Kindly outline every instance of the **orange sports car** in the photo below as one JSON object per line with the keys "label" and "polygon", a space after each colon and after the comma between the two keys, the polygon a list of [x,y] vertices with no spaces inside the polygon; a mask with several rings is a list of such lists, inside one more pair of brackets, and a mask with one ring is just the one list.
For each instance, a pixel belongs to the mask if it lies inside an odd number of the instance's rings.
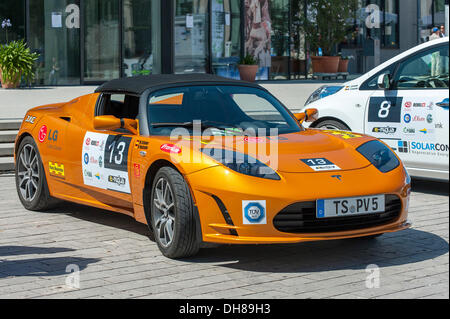
{"label": "orange sports car", "polygon": [[203,243],[247,244],[287,243],[360,237],[373,238],[383,233],[398,231],[410,226],[407,217],[410,189],[410,179],[400,160],[383,142],[366,135],[342,131],[306,129],[302,126],[302,121],[314,121],[318,110],[311,109],[294,115],[266,90],[257,84],[206,75],[153,75],[115,80],[105,83],[92,94],[85,95],[68,102],[36,107],[27,112],[16,140],[15,155],[16,184],[19,197],[25,208],[32,210],[45,210],[60,199],[127,214],[148,225],[162,253],[172,259],[194,255]]}

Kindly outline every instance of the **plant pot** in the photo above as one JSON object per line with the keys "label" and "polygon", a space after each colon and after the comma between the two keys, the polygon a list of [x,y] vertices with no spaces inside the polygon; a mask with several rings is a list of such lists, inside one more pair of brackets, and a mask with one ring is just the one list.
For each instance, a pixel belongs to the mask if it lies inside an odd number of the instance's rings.
{"label": "plant pot", "polygon": [[244,81],[253,82],[255,81],[256,75],[259,67],[257,66],[259,65],[238,65],[238,69],[240,74],[240,79]]}
{"label": "plant pot", "polygon": [[0,79],[2,87],[2,88],[7,89],[14,89],[19,87],[20,83],[21,75],[20,73],[15,76],[12,80],[7,81],[3,79],[2,71],[0,67]]}
{"label": "plant pot", "polygon": [[348,69],[349,59],[340,59],[339,62],[338,72],[347,72]]}
{"label": "plant pot", "polygon": [[313,73],[336,73],[338,72],[340,57],[338,56],[312,56],[311,59],[312,61]]}

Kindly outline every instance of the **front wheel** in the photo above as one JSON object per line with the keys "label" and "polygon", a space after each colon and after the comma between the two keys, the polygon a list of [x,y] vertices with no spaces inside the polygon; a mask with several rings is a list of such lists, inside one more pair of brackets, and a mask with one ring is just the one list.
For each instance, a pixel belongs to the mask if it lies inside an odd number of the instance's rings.
{"label": "front wheel", "polygon": [[319,124],[315,126],[315,128],[322,129],[333,130],[350,131],[350,128],[348,127],[344,124],[338,121],[332,120],[326,120],[319,123]]}
{"label": "front wheel", "polygon": [[56,201],[50,196],[45,174],[41,158],[35,142],[32,137],[27,136],[20,143],[17,154],[15,171],[16,187],[19,198],[25,208],[34,211],[40,211],[49,209]]}
{"label": "front wheel", "polygon": [[181,174],[171,167],[163,167],[157,173],[153,182],[151,200],[151,224],[155,239],[160,250],[164,256],[171,258],[181,258],[195,255],[199,251],[200,243],[196,235],[196,221],[194,216],[193,203],[189,189]]}

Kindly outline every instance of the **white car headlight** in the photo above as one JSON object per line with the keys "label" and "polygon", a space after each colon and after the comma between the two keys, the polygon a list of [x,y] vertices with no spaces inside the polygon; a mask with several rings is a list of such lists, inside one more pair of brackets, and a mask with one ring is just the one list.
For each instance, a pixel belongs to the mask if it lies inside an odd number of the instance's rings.
{"label": "white car headlight", "polygon": [[341,90],[344,86],[330,86],[326,85],[319,88],[312,93],[308,99],[305,104],[305,106],[313,102],[321,99],[325,97],[336,93]]}

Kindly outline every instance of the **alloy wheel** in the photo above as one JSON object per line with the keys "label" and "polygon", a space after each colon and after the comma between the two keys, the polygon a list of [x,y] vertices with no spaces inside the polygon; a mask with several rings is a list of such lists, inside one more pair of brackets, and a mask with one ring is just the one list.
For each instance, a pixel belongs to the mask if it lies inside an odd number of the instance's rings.
{"label": "alloy wheel", "polygon": [[18,183],[21,195],[23,199],[29,202],[33,201],[37,193],[39,186],[40,179],[39,176],[39,160],[38,155],[34,147],[30,144],[26,144],[22,149],[19,155],[17,171],[18,173],[19,183]]}
{"label": "alloy wheel", "polygon": [[153,212],[154,225],[156,233],[155,235],[159,240],[160,243],[165,247],[169,246],[172,242],[174,237],[175,219],[175,200],[173,194],[172,189],[168,181],[164,178],[160,178],[157,183],[155,187],[153,202],[155,208]]}

